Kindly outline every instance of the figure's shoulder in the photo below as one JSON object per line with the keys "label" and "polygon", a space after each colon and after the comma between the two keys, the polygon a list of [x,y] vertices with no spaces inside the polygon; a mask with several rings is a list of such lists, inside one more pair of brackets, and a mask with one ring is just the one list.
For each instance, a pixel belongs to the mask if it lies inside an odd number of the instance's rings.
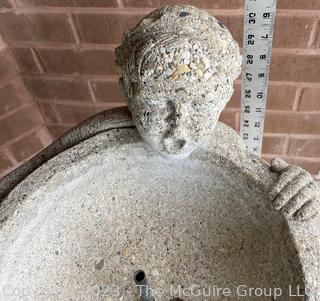
{"label": "figure's shoulder", "polygon": [[229,153],[230,151],[238,153],[246,153],[246,147],[243,141],[237,132],[229,126],[221,122],[218,122],[213,132],[209,138],[208,136],[208,143],[207,147],[212,148],[223,153]]}
{"label": "figure's shoulder", "polygon": [[207,140],[206,144],[203,145],[203,149],[207,152],[210,152],[218,160],[222,160],[231,166],[230,168],[237,168],[252,178],[257,182],[267,187],[274,181],[274,174],[270,171],[269,164],[265,161],[256,156],[249,153],[242,139],[236,131],[227,125],[221,122],[218,122],[213,132]]}

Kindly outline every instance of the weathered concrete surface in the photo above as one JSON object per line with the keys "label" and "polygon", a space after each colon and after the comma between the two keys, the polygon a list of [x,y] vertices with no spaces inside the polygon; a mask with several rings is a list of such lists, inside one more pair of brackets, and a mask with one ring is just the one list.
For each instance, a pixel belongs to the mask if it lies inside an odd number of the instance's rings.
{"label": "weathered concrete surface", "polygon": [[269,197],[273,204],[275,209],[282,212],[287,218],[293,218],[297,220],[304,220],[314,218],[319,213],[320,203],[320,190],[310,173],[298,166],[290,165],[280,158],[276,158],[271,161],[271,169],[279,174],[278,180],[271,189],[269,193]]}
{"label": "weathered concrete surface", "polygon": [[73,128],[51,144],[31,159],[18,168],[0,180],[0,203],[16,185],[17,185],[26,177],[43,164],[58,154],[82,141],[94,136],[99,133],[116,128],[121,128],[134,127],[131,118],[129,111],[124,107],[120,107],[101,112],[90,118],[84,121],[77,126]]}
{"label": "weathered concrete surface", "polygon": [[[238,44],[224,25],[205,11],[192,6],[184,5],[178,5],[172,6],[167,5],[155,10],[140,21],[135,27],[124,34],[122,40],[122,44],[116,49],[117,63],[122,69],[122,77],[120,81],[124,96],[132,115],[132,119],[142,138],[151,148],[167,158],[185,158],[209,138],[214,130],[222,111],[233,93],[233,82],[240,74],[241,58]],[[302,220],[313,218],[320,211],[320,191],[309,173],[298,166],[291,166],[281,159],[277,158],[271,162],[272,169],[279,174],[278,181],[270,188],[269,197],[275,208],[287,217]]]}
{"label": "weathered concrete surface", "polygon": [[[320,238],[320,215],[319,215],[315,218],[314,222],[318,231],[319,235]],[[320,189],[320,181],[317,181],[318,188]]]}
{"label": "weathered concrete surface", "polygon": [[184,5],[178,5],[172,6],[166,5],[150,13],[133,28],[124,34],[122,40],[122,45],[116,49],[117,61],[122,70],[121,86],[133,118],[134,123],[145,142],[156,151],[167,157],[186,157],[211,135],[222,111],[233,94],[233,81],[240,75],[242,57],[238,45],[226,27],[219,21],[205,11],[192,6]]}
{"label": "weathered concrete surface", "polygon": [[[311,222],[288,221],[273,209],[268,199],[268,192],[276,177],[265,163],[247,155],[240,138],[230,129],[219,123],[212,140],[184,160],[166,160],[145,147],[135,129],[111,130],[91,138],[60,154],[34,172],[11,192],[1,205],[1,218],[7,216],[0,229],[0,264],[1,268],[0,283],[1,293],[10,293],[16,287],[38,295],[29,300],[131,300],[137,297],[132,278],[132,272],[142,267],[147,273],[153,288],[164,288],[164,294],[157,295],[158,300],[169,300],[169,285],[189,287],[192,283],[204,287],[230,287],[234,294],[239,284],[257,287],[282,287],[284,294],[288,291],[288,286],[299,284],[306,287],[309,300],[320,300],[316,287],[319,283],[319,245]],[[108,285],[119,285],[123,298],[106,299],[115,291],[108,290]],[[204,300],[200,297],[181,296],[185,300]],[[11,296],[5,296],[5,300],[27,300]],[[255,300],[272,300],[267,297]],[[289,300],[284,295],[282,300]]]}
{"label": "weathered concrete surface", "polygon": [[318,215],[315,219],[314,223],[315,223],[317,230],[319,234],[319,238],[320,236],[320,218]]}
{"label": "weathered concrete surface", "polygon": [[[306,291],[306,300],[316,301],[320,300],[319,283],[319,243],[312,222],[296,221],[292,219],[297,205],[305,204],[311,217],[319,201],[308,189],[314,187],[310,175],[297,167],[292,167],[279,160],[274,161],[273,169],[279,173],[273,173],[266,163],[248,155],[238,135],[223,124],[216,125],[220,113],[232,93],[232,81],[239,72],[240,56],[238,47],[225,27],[207,14],[189,6],[185,7],[166,7],[149,15],[137,28],[138,32],[126,34],[130,44],[119,50],[118,59],[125,70],[123,78],[124,89],[137,131],[126,109],[101,113],[71,131],[27,163],[0,182],[0,199],[6,197],[0,206],[0,296],[6,300],[110,300],[131,300],[137,297],[132,277],[134,271],[143,268],[149,276],[153,288],[164,291],[156,294],[157,300],[169,300],[170,288],[199,286],[205,289],[211,288],[210,300],[221,300],[212,287],[230,289],[230,295],[223,300],[236,300],[239,285],[266,290],[263,297],[250,297],[245,289],[241,291],[250,300],[273,300],[270,290],[277,288],[278,300],[305,299],[288,296],[290,287],[295,292],[297,284]],[[193,295],[181,293],[184,300],[203,300],[203,295]],[[166,153],[170,157],[185,157],[195,150],[191,156],[183,160],[167,160],[160,156]],[[152,152],[141,140],[138,131],[144,140],[160,153]],[[305,195],[291,198],[305,186]],[[150,39],[166,42],[160,45],[149,44]],[[153,69],[161,60],[163,73]],[[127,51],[132,49],[136,51],[129,58]],[[170,23],[169,38],[164,33]],[[152,57],[158,51],[162,60]],[[200,66],[205,69],[202,75],[198,73]],[[155,31],[148,31],[154,25]]]}

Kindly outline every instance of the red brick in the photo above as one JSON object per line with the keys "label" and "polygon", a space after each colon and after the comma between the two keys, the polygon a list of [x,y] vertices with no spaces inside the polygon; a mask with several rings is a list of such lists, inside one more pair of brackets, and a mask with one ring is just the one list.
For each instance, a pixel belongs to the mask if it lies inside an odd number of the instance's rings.
{"label": "red brick", "polygon": [[314,42],[315,46],[315,47],[320,48],[320,32],[319,27],[320,25],[318,25],[318,31],[316,35],[317,36],[316,39],[315,44]]}
{"label": "red brick", "polygon": [[320,138],[308,138],[304,139],[300,138],[291,138],[289,142],[289,146],[288,155],[292,156],[303,157],[319,157],[320,153]]}
{"label": "red brick", "polygon": [[12,8],[12,5],[9,0],[0,0],[0,8]]}
{"label": "red brick", "polygon": [[299,111],[320,111],[320,89],[314,88],[304,88],[302,92],[301,101],[299,107]]}
{"label": "red brick", "polygon": [[234,92],[228,104],[227,103],[227,108],[240,108],[241,96],[241,85],[239,83],[235,83],[234,86]]}
{"label": "red brick", "polygon": [[40,139],[43,146],[46,147],[52,143],[54,141],[52,136],[45,126],[44,125],[41,129],[37,130],[37,135]]}
{"label": "red brick", "polygon": [[280,9],[320,9],[320,1],[318,0],[310,0],[306,1],[296,0],[279,0],[281,1],[277,1],[277,8]]}
{"label": "red brick", "polygon": [[[315,17],[295,16],[282,16],[276,18],[275,27],[275,31],[273,43],[273,47],[280,48],[302,48],[308,46],[309,37],[312,29],[312,26],[316,19]],[[212,12],[213,16],[223,23],[228,29],[236,41],[237,41],[241,47],[243,43],[243,16],[237,15],[234,16],[220,15],[218,13]]]}
{"label": "red brick", "polygon": [[213,13],[213,16],[225,25],[228,29],[232,35],[235,40],[237,41],[240,46],[242,46],[243,42],[243,16],[234,16],[230,15],[230,16],[215,14],[217,13]]}
{"label": "red brick", "polygon": [[[135,16],[131,15],[107,15],[98,14],[94,16],[90,14],[80,14],[76,16],[80,29],[83,41],[91,43],[119,43],[124,32],[136,24],[145,15],[139,15]],[[285,47],[299,48],[307,46],[312,26],[315,21],[315,17],[297,16],[282,16],[276,18],[273,46],[278,48]],[[214,16],[223,23],[224,23],[238,43],[242,46],[243,34],[243,16],[239,15],[233,16],[220,15],[217,13],[213,12]],[[160,5],[153,3],[159,1],[126,1],[128,6],[133,6],[132,2],[135,2],[135,5],[139,7],[157,7]],[[97,31],[96,28],[106,28],[106,30],[101,31]],[[211,5],[205,5],[203,6],[209,8]],[[180,4],[181,4],[181,1],[175,1]],[[214,6],[213,0],[212,5]]]}
{"label": "red brick", "polygon": [[122,102],[123,103],[118,102],[120,103],[99,103],[96,107],[97,113],[103,111],[108,110],[113,108],[126,107],[126,104]]}
{"label": "red brick", "polygon": [[[11,52],[6,48],[0,50],[0,81],[15,75],[18,74],[19,70]],[[1,20],[1,16],[0,18]]]}
{"label": "red brick", "polygon": [[306,170],[313,175],[318,175],[320,172],[320,159],[312,159],[312,160],[300,158],[289,158],[285,160],[292,165],[296,165],[301,167]]}
{"label": "red brick", "polygon": [[117,6],[117,0],[20,0],[21,5],[24,6],[45,6],[64,7],[115,7]]}
{"label": "red brick", "polygon": [[17,96],[19,97],[22,103],[27,104],[33,104],[34,102],[33,98],[30,93],[27,89],[21,77],[17,77],[13,82],[11,82],[13,85],[15,87]]}
{"label": "red brick", "polygon": [[267,109],[272,110],[278,110],[289,111],[293,109],[293,105],[297,88],[296,87],[281,85],[282,86],[276,85],[274,85],[270,84],[268,88],[267,97]]}
{"label": "red brick", "polygon": [[34,155],[38,152],[43,148],[43,145],[40,140],[36,133],[33,133],[29,135],[16,142],[10,146],[10,149],[15,159],[19,162],[24,160]]}
{"label": "red brick", "polygon": [[[281,85],[281,86],[277,85],[269,84],[267,96],[267,108],[270,110],[281,110],[285,111],[293,109],[293,105],[297,88],[290,86]],[[241,96],[241,85],[237,82],[234,86],[234,92],[229,103],[227,105],[228,108],[240,108]]]}
{"label": "red brick", "polygon": [[33,96],[40,99],[55,99],[64,100],[87,101],[91,101],[91,97],[90,95],[88,86],[86,81],[80,79],[76,80],[70,79],[50,79],[44,78],[38,77],[40,78],[26,78],[25,81],[26,85]]}
{"label": "red brick", "polygon": [[81,41],[87,43],[115,43],[120,44],[122,36],[124,32],[133,27],[145,16],[145,14],[137,15],[115,14],[95,14],[87,13],[85,14],[74,14],[75,21],[79,28]]}
{"label": "red brick", "polygon": [[219,120],[224,123],[236,130],[238,129],[239,125],[237,123],[237,119],[236,117],[238,113],[234,111],[224,110],[221,114]]}
{"label": "red brick", "polygon": [[[319,175],[320,169],[320,160],[318,159],[310,158],[302,158],[296,157],[298,158],[292,157],[286,157],[280,156],[278,157],[282,157],[288,164],[295,165],[299,166],[311,173],[313,176]],[[267,155],[265,154],[261,157],[265,160],[270,163],[271,159],[272,159],[278,156],[277,155],[271,156],[273,155]]]}
{"label": "red brick", "polygon": [[26,73],[31,73],[38,72],[40,71],[35,61],[31,51],[29,48],[13,48],[12,50],[16,60],[21,70],[22,71]]}
{"label": "red brick", "polygon": [[280,155],[284,154],[285,150],[285,145],[286,139],[285,137],[271,136],[264,136],[263,139],[263,145],[262,150],[263,154],[271,154]]}
{"label": "red brick", "polygon": [[75,74],[79,74],[112,75],[120,75],[120,68],[116,66],[115,61],[115,57],[114,50],[103,50],[95,49],[83,50],[61,49],[37,49],[38,52],[46,70],[49,73]]}
{"label": "red brick", "polygon": [[296,16],[293,12],[291,16],[286,16],[276,17],[275,22],[275,29],[274,34],[273,47],[280,48],[285,47],[290,48],[288,47],[295,48],[302,48],[307,47],[312,28],[313,23],[316,21],[316,17]]}
{"label": "red brick", "polygon": [[60,122],[58,120],[52,104],[48,103],[39,103],[39,107],[42,114],[42,116],[44,119],[45,124],[49,124],[56,123]]}
{"label": "red brick", "polygon": [[241,0],[231,0],[227,1],[223,0],[204,0],[198,1],[200,0],[124,0],[124,5],[127,7],[152,7],[157,8],[162,5],[169,4],[167,5],[183,4],[194,5],[201,8],[224,9],[233,9],[240,8],[242,7],[244,2]]}
{"label": "red brick", "polygon": [[49,125],[51,126],[47,126],[47,128],[54,139],[56,139],[63,135],[63,134],[69,130],[73,126],[57,125]]}
{"label": "red brick", "polygon": [[77,124],[95,114],[95,109],[93,104],[91,105],[80,105],[82,106],[72,105],[56,104],[55,106],[58,114],[63,122],[64,123],[73,124]]}
{"label": "red brick", "polygon": [[5,172],[13,167],[13,164],[6,154],[2,151],[0,151],[0,174],[6,173]]}
{"label": "red brick", "polygon": [[4,40],[3,39],[1,35],[0,36],[0,51],[4,51],[2,50],[8,47]]}
{"label": "red brick", "polygon": [[272,56],[270,74],[270,79],[274,81],[283,81],[306,82],[320,82],[320,68],[317,67],[320,65],[320,55],[309,55],[287,54],[273,53]]}
{"label": "red brick", "polygon": [[95,97],[98,102],[102,102],[106,103],[111,102],[124,102],[124,100],[121,94],[120,88],[118,82],[116,81],[93,81],[91,82]]}
{"label": "red brick", "polygon": [[7,85],[1,88],[0,91],[0,115],[2,115],[14,109],[18,108],[21,104],[21,102],[20,95],[17,94],[17,90],[13,84],[7,84]]}
{"label": "red brick", "polygon": [[293,113],[283,112],[271,112],[266,113],[265,130],[266,133],[284,133],[307,134],[320,134],[320,126],[319,128],[320,120],[320,114],[311,114],[299,113],[291,112]]}
{"label": "red brick", "polygon": [[0,129],[1,127],[0,136],[0,145],[11,140],[24,133],[25,132],[30,130],[36,126],[42,124],[43,122],[40,112],[36,105],[34,105],[27,108],[20,110],[9,116],[0,120]]}
{"label": "red brick", "polygon": [[6,41],[10,42],[15,41],[21,42],[24,41],[31,42],[29,41],[56,42],[63,42],[70,43],[75,42],[71,28],[66,15],[53,13],[35,14],[37,13],[29,14],[2,13],[0,19],[0,25],[1,31]]}

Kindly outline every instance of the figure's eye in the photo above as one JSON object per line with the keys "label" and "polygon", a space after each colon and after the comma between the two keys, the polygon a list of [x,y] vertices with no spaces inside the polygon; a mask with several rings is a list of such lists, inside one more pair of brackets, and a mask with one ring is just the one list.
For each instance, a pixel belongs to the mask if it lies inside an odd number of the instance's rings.
{"label": "figure's eye", "polygon": [[205,110],[206,110],[210,107],[211,103],[206,101],[200,100],[202,101],[196,101],[192,102],[191,106],[194,111],[200,111],[198,112]]}
{"label": "figure's eye", "polygon": [[148,105],[155,110],[159,110],[168,109],[169,105],[168,101],[167,101],[164,99],[158,98],[160,99],[156,99],[150,100],[148,101]]}
{"label": "figure's eye", "polygon": [[137,113],[139,117],[138,118],[142,127],[149,131],[157,132],[161,132],[166,126],[167,121],[167,117],[170,113],[170,106],[169,102],[163,99],[154,97],[156,98],[150,99],[145,99],[140,103],[140,107]]}

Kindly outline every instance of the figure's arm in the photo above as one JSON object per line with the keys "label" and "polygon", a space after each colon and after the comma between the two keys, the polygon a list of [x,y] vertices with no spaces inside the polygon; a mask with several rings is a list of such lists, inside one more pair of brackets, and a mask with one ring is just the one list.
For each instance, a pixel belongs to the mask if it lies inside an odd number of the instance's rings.
{"label": "figure's arm", "polygon": [[279,158],[274,158],[271,163],[271,170],[280,174],[278,179],[269,193],[270,200],[272,201],[275,209],[282,212],[287,218],[292,218],[298,220],[306,220],[315,216],[318,212],[320,208],[320,190],[310,174],[303,169],[297,166],[288,165],[285,161]]}
{"label": "figure's arm", "polygon": [[0,204],[6,196],[10,193],[10,191],[35,170],[52,158],[62,152],[85,140],[90,138],[102,132],[114,129],[126,127],[133,127],[130,113],[126,107],[120,107],[118,108],[110,109],[99,113],[89,118],[67,132],[51,144],[22,165],[17,168],[0,180]]}

